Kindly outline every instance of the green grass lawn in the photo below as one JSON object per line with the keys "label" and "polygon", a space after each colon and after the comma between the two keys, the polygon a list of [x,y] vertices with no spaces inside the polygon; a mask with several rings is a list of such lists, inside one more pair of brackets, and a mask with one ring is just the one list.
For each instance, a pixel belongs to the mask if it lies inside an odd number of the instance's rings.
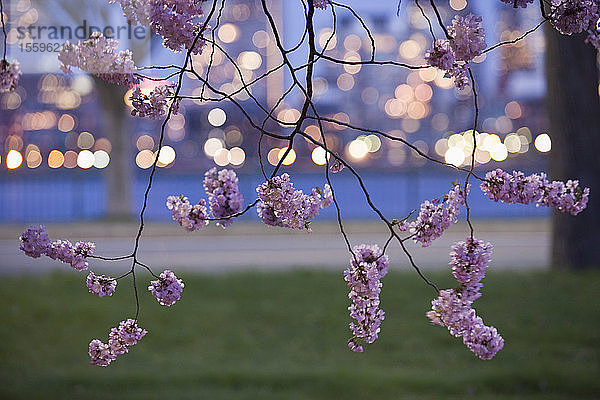
{"label": "green grass lawn", "polygon": [[[186,284],[183,299],[171,308],[162,307],[143,289],[141,295],[140,325],[150,333],[107,369],[88,365],[87,345],[93,337],[106,341],[109,328],[135,313],[130,281],[121,281],[113,298],[100,299],[86,292],[83,274],[57,274],[38,277],[4,277],[0,284],[0,399],[10,399],[427,399],[500,398],[531,399],[600,398],[600,273],[526,272],[491,272],[485,280],[484,295],[474,304],[485,322],[496,326],[505,339],[505,348],[491,361],[479,360],[443,328],[430,325],[424,315],[435,293],[412,273],[392,273],[383,279],[382,308],[387,312],[379,340],[360,355],[347,350],[348,325],[346,288],[340,273],[295,271],[278,273],[249,272],[212,276],[181,274]],[[443,287],[450,287],[454,281],[448,272],[431,275]],[[144,275],[141,289],[148,285]]]}

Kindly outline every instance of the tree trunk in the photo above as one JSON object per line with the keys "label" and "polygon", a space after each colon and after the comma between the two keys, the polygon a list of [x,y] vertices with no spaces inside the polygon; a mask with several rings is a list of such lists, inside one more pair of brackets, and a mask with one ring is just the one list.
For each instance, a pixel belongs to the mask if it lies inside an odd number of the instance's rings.
{"label": "tree trunk", "polygon": [[126,128],[129,114],[123,100],[126,89],[117,85],[110,84],[98,78],[94,78],[100,101],[104,124],[105,134],[112,144],[112,150],[110,156],[110,162],[105,172],[107,192],[107,210],[105,218],[115,220],[129,219],[133,217],[131,204],[131,189],[132,169],[129,162],[131,142]]}
{"label": "tree trunk", "polygon": [[555,212],[553,216],[552,263],[553,268],[571,269],[600,268],[600,108],[598,80],[597,55],[593,46],[584,42],[584,35],[563,36],[550,26],[546,24],[546,53],[547,105],[552,143],[550,172],[552,178],[556,180],[579,179],[580,185],[590,188],[590,198],[587,209],[576,217]]}

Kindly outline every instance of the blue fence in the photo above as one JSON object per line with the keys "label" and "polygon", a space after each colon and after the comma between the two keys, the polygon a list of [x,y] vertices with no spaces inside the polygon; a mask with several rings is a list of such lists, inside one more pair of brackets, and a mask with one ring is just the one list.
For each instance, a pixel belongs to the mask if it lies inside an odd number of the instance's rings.
{"label": "blue fence", "polygon": [[[102,172],[68,171],[64,173],[41,175],[6,174],[0,176],[0,223],[47,222],[66,222],[99,219],[106,215],[106,187]],[[423,200],[439,197],[450,189],[450,182],[463,177],[422,170],[412,172],[391,173],[379,172],[368,172],[363,175],[364,181],[374,203],[389,217],[403,217],[412,210],[417,209]],[[171,215],[165,206],[166,196],[173,194],[185,194],[193,203],[205,196],[202,185],[202,175],[175,174],[159,170],[151,192],[147,212],[147,220],[168,221]],[[368,206],[357,180],[346,171],[331,176],[344,218],[358,220],[377,217]],[[531,206],[496,204],[484,196],[475,182],[470,200],[473,218],[525,218],[547,217],[549,213],[548,209]],[[255,187],[262,182],[257,174],[239,173],[240,188],[247,202],[253,201],[256,197]],[[323,174],[293,174],[294,186],[305,191],[315,186],[321,186],[326,182]],[[131,209],[133,214],[139,213],[147,180],[146,174],[135,177],[132,187],[132,200]],[[324,211],[320,218],[334,219],[336,214],[333,206]],[[243,219],[256,219],[256,212],[249,212]]]}

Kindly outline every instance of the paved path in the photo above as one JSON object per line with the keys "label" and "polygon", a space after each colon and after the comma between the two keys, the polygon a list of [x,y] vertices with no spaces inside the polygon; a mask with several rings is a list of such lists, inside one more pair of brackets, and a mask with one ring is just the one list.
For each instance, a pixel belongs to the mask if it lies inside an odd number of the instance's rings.
{"label": "paved path", "polygon": [[[216,272],[244,269],[275,270],[295,268],[322,268],[340,270],[344,269],[349,258],[348,252],[335,224],[327,223],[315,223],[312,234],[262,226],[258,224],[244,224],[234,225],[226,230],[213,226],[201,232],[187,233],[174,224],[149,224],[141,241],[140,254],[141,260],[158,272],[168,267],[177,270]],[[546,220],[528,221],[484,221],[475,223],[476,237],[494,243],[493,261],[490,267],[515,269],[530,268],[547,268],[550,260],[550,223]],[[97,254],[105,256],[118,256],[131,253],[136,224],[118,224],[92,223],[69,225],[50,225],[47,230],[51,238],[66,238],[72,240],[91,240],[96,242]],[[42,273],[66,268],[64,264],[47,258],[33,259],[25,256],[18,248],[18,237],[24,226],[5,226],[0,226],[0,274]],[[411,242],[408,246],[417,264],[425,269],[447,268],[449,247],[453,242],[465,239],[467,230],[465,225],[459,223],[434,242],[430,247],[423,249]],[[381,246],[386,241],[385,226],[374,223],[349,223],[347,227],[352,243],[377,243]],[[93,260],[92,265],[95,271],[114,274],[128,269],[128,261],[108,262]],[[397,244],[392,244],[388,252],[392,269],[405,270],[409,268],[408,260]]]}

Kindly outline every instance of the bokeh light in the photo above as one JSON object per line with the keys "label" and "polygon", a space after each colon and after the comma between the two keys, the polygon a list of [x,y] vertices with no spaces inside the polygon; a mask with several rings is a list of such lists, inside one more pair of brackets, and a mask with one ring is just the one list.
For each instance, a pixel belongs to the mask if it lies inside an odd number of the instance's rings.
{"label": "bokeh light", "polygon": [[110,141],[108,139],[104,138],[100,138],[95,142],[94,146],[94,150],[102,150],[108,153],[112,152],[112,145]]}
{"label": "bokeh light", "polygon": [[215,138],[209,138],[204,144],[204,151],[206,155],[210,157],[214,157],[217,151],[223,148],[223,144],[221,139]]}
{"label": "bokeh light", "polygon": [[229,164],[230,156],[229,152],[226,148],[222,148],[218,150],[217,150],[213,158],[215,163],[220,166],[225,166]]}
{"label": "bokeh light", "polygon": [[28,168],[32,168],[33,169],[39,167],[42,163],[42,156],[37,146],[33,145],[28,145],[27,147],[26,154],[25,159],[26,157],[26,163]]}
{"label": "bokeh light", "polygon": [[262,64],[262,59],[261,55],[256,52],[252,51],[245,51],[241,52],[237,59],[238,65],[242,68],[249,70],[255,70],[259,68]]}
{"label": "bokeh light", "polygon": [[462,165],[465,160],[465,155],[462,150],[456,147],[450,147],[446,152],[444,156],[445,160],[445,162],[453,165],[458,167],[458,166]]}
{"label": "bokeh light", "polygon": [[517,153],[520,151],[521,147],[521,141],[518,135],[514,133],[510,133],[512,134],[507,135],[504,140],[504,144],[506,147],[509,153]]}
{"label": "bokeh light", "polygon": [[160,150],[158,157],[158,161],[157,165],[161,167],[163,167],[173,163],[176,157],[176,153],[174,149],[172,147],[168,146],[163,146]]}
{"label": "bokeh light", "polygon": [[347,150],[351,157],[358,160],[362,159],[369,153],[369,148],[368,144],[364,141],[359,139],[355,139],[348,144]]}
{"label": "bokeh light", "polygon": [[106,151],[103,150],[99,150],[94,152],[94,167],[101,169],[106,168],[109,164],[110,160],[110,156],[109,155]]}
{"label": "bokeh light", "polygon": [[475,159],[478,163],[483,164],[487,163],[491,160],[491,156],[489,152],[484,150],[476,149],[475,155]]}
{"label": "bokeh light", "polygon": [[229,162],[233,165],[238,166],[243,164],[245,160],[245,153],[243,149],[238,147],[233,147],[229,152]]}
{"label": "bokeh light", "polygon": [[346,73],[341,73],[343,74],[340,74],[337,80],[337,85],[340,90],[344,91],[348,91],[352,89],[354,87],[355,83],[354,77],[350,74]]}
{"label": "bokeh light", "polygon": [[91,151],[87,150],[82,150],[78,155],[77,160],[77,164],[80,168],[84,169],[88,169],[92,167],[94,165],[94,161],[95,161],[94,155]]}
{"label": "bokeh light", "polygon": [[326,158],[326,150],[321,147],[317,147],[312,151],[311,156],[311,158],[314,163],[318,165],[325,165],[330,157],[330,153],[329,155],[328,153]]}
{"label": "bokeh light", "polygon": [[219,108],[213,108],[208,114],[208,122],[213,126],[218,127],[223,125],[226,121],[227,117],[225,111]]}
{"label": "bokeh light", "polygon": [[64,165],[65,159],[63,153],[58,150],[53,150],[49,153],[48,160],[48,166],[51,168],[55,169],[59,168]]}
{"label": "bokeh light", "polygon": [[66,168],[71,169],[76,167],[77,166],[77,162],[78,154],[74,151],[70,150],[64,153],[64,161],[63,166]]}
{"label": "bokeh light", "polygon": [[139,168],[143,169],[147,169],[151,167],[155,161],[154,154],[151,150],[141,150],[136,156],[136,164]]}
{"label": "bokeh light", "polygon": [[[294,163],[296,159],[296,153],[294,149],[290,149],[289,153],[287,155],[283,161],[283,165],[290,165]],[[288,148],[289,147],[284,147],[279,150],[278,155],[278,159],[280,160],[285,154]]]}
{"label": "bokeh light", "polygon": [[454,10],[459,11],[464,9],[467,5],[467,0],[451,0],[449,1],[450,7]]}
{"label": "bokeh light", "polygon": [[7,155],[6,158],[6,165],[8,169],[15,169],[19,167],[22,163],[23,162],[23,158],[20,152],[16,150],[10,150]]}
{"label": "bokeh light", "polygon": [[239,35],[239,29],[234,24],[230,23],[222,24],[218,31],[218,36],[221,41],[225,43],[230,43],[234,42],[238,39]]}
{"label": "bokeh light", "polygon": [[522,114],[522,110],[520,105],[519,103],[515,101],[510,101],[512,102],[507,103],[505,107],[505,114],[508,118],[512,119],[516,119],[521,118]]}
{"label": "bokeh light", "polygon": [[280,149],[278,148],[272,148],[269,152],[267,156],[267,159],[270,164],[274,166],[278,164],[279,160],[279,153]]}
{"label": "bokeh light", "polygon": [[75,125],[75,121],[73,117],[71,115],[67,114],[63,114],[59,119],[57,125],[58,129],[63,132],[68,132],[74,129]]}
{"label": "bokeh light", "polygon": [[504,160],[508,157],[508,153],[507,148],[503,143],[496,143],[490,148],[489,152],[492,159],[499,162]]}
{"label": "bokeh light", "polygon": [[442,138],[437,140],[434,146],[434,149],[436,153],[440,156],[445,156],[446,152],[449,148],[448,143],[448,139],[444,138]]}
{"label": "bokeh light", "polygon": [[81,149],[87,150],[93,147],[95,141],[94,137],[91,133],[87,132],[81,132],[78,137],[77,140],[77,146]]}
{"label": "bokeh light", "polygon": [[536,137],[534,144],[537,150],[544,153],[550,151],[552,147],[551,139],[549,135],[546,133],[542,133]]}

